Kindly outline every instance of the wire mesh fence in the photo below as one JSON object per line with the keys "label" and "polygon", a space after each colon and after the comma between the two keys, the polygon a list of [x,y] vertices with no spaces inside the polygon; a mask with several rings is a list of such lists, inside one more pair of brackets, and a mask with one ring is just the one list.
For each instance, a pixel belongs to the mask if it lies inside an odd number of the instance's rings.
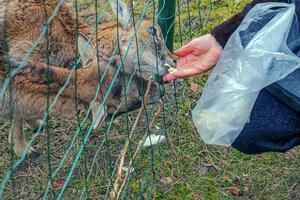
{"label": "wire mesh fence", "polygon": [[[187,82],[178,81],[164,84],[161,77],[164,62],[172,62],[173,58],[163,42],[171,40],[172,28],[167,29],[164,37],[157,24],[164,8],[170,6],[170,1],[112,1],[85,1],[75,0],[71,2],[62,0],[50,1],[16,1],[0,0],[0,15],[1,57],[1,79],[0,104],[2,118],[0,130],[1,134],[1,177],[0,196],[5,199],[152,199],[158,196],[160,172],[164,170],[167,152],[172,152],[173,146],[169,136],[179,134],[177,113],[180,108],[180,101],[184,101]],[[174,24],[175,28],[174,47],[178,48],[196,36],[206,33],[209,29],[210,13],[214,8],[215,1],[176,1],[176,8]],[[30,27],[32,34],[25,32],[16,33],[11,30],[13,26],[20,26]],[[28,141],[24,142],[23,129]],[[15,30],[29,30],[25,28],[19,27]],[[14,16],[22,21],[13,20]],[[69,19],[69,13],[74,17]],[[59,30],[61,35],[56,35]],[[18,22],[22,24],[12,24]]]}

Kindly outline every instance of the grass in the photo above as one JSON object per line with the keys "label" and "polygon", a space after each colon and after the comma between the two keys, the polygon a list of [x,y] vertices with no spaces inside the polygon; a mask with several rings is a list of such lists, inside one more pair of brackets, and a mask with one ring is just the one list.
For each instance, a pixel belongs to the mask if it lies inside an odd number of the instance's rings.
{"label": "grass", "polygon": [[[296,194],[300,178],[300,148],[298,147],[286,153],[268,153],[257,155],[246,155],[234,149],[205,145],[196,131],[191,118],[191,111],[199,98],[208,75],[206,74],[178,83],[178,114],[174,114],[176,106],[172,97],[172,92],[168,92],[166,99],[167,132],[163,127],[163,118],[158,119],[156,132],[168,133],[168,142],[157,146],[153,149],[143,149],[134,166],[135,172],[131,174],[130,181],[125,190],[124,199],[154,199],[167,200],[236,199],[300,199]],[[114,167],[123,145],[127,138],[124,124],[125,116],[121,116],[114,121],[112,130],[107,141],[96,159],[96,164],[88,182],[84,183],[85,161],[81,159],[66,193],[63,199],[78,199],[85,184],[88,186],[90,199],[103,199],[112,167]],[[191,1],[190,8],[190,18],[187,13],[187,4],[183,4],[181,11],[181,23],[182,38],[179,33],[179,23],[176,24],[175,41],[175,47],[179,48],[183,44],[196,37],[209,32],[210,29],[241,10],[249,0],[219,0],[212,4],[207,0],[201,2],[201,14],[202,24],[199,20],[197,1]],[[8,184],[4,199],[38,199],[43,196],[48,176],[48,166],[46,150],[46,136],[43,132],[34,144],[34,146],[40,154],[38,158],[27,161],[17,170],[11,182]],[[57,167],[76,129],[75,121],[63,119],[52,118],[50,122],[51,126],[51,162],[52,168]],[[7,143],[8,131],[7,122],[1,120],[0,127],[0,173],[2,177],[11,163],[11,156],[10,149]],[[103,129],[93,134],[86,148],[85,155],[87,162],[86,167],[90,168],[92,159],[100,145],[105,138]],[[49,199],[53,199],[58,193],[76,154],[78,146],[75,146],[67,160],[65,165],[54,182]],[[87,21],[92,22],[93,2],[89,0],[80,0],[80,11],[83,16],[88,16]],[[145,132],[145,119],[143,118],[140,123],[132,147],[133,151],[136,146],[135,144]],[[134,122],[136,111],[129,115],[130,119]],[[26,131],[30,138],[30,130]],[[150,160],[153,155],[155,160]]]}
{"label": "grass", "polygon": [[[188,80],[189,89],[184,100],[180,105],[180,110],[177,121],[180,132],[172,136],[172,142],[175,147],[175,152],[167,152],[167,157],[169,162],[165,162],[161,170],[162,174],[173,177],[175,184],[168,188],[167,192],[163,190],[160,193],[158,199],[259,199],[285,199],[300,198],[300,197],[292,197],[293,187],[300,181],[300,147],[296,148],[286,153],[267,153],[259,155],[246,155],[234,149],[206,145],[202,142],[191,121],[191,110],[195,104],[200,95],[208,75],[206,74],[199,77],[195,77]],[[192,32],[193,38],[198,36],[199,32],[203,34],[207,33],[212,28],[242,9],[245,4],[250,1],[239,1],[221,0],[212,6],[212,10],[207,12],[211,16],[202,30]],[[188,30],[183,29],[184,40],[189,41],[190,37]],[[191,14],[197,11],[196,4],[192,4]],[[183,21],[189,20],[183,11]],[[176,40],[175,46],[180,47],[180,40]],[[204,1],[208,9],[210,4],[206,1]],[[195,91],[194,85],[198,85]],[[177,30],[176,36],[179,37]]]}

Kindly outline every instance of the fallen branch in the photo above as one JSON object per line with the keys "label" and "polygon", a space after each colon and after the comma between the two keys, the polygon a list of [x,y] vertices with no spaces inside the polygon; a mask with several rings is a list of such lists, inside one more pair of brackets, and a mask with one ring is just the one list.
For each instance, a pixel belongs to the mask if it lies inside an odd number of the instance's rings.
{"label": "fallen branch", "polygon": [[152,129],[159,116],[161,112],[163,107],[161,103],[158,107],[158,109],[154,115],[154,116],[150,124],[149,128]]}
{"label": "fallen branch", "polygon": [[[112,192],[111,193],[111,199],[117,199],[116,196],[117,193],[119,188],[119,185],[122,180],[122,171],[124,164],[127,152],[129,147],[130,141],[137,126],[142,114],[144,111],[144,106],[142,106],[139,111],[134,124],[129,135],[129,137],[126,142],[122,151],[121,155],[121,159],[119,164],[117,173],[117,177],[114,183]],[[149,95],[151,88],[152,82],[152,78],[150,78],[148,82],[147,88],[146,91],[144,98],[144,104],[147,104]]]}
{"label": "fallen branch", "polygon": [[[115,199],[119,199],[122,191],[128,179],[129,175],[130,171],[131,173],[131,169],[133,162],[134,162],[136,157],[140,151],[142,146],[144,143],[147,137],[147,133],[146,133],[139,142],[138,146],[134,154],[129,163],[127,173],[126,171],[125,177],[121,186],[117,194],[117,198]],[[157,111],[156,112],[152,120],[150,125],[150,129],[152,129],[153,126],[158,118],[160,114],[162,109],[162,105],[160,104]]]}

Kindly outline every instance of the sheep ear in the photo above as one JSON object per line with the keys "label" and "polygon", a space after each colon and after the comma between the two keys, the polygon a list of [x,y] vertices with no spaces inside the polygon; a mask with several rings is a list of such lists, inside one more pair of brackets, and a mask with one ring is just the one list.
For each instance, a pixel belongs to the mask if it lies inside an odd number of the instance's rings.
{"label": "sheep ear", "polygon": [[96,102],[95,101],[91,107],[92,112],[93,120],[96,118],[93,128],[94,130],[98,128],[104,120],[106,118],[106,114],[105,112],[106,106],[102,106],[104,107],[100,110],[100,113],[98,117],[96,117],[97,113],[98,110],[101,104],[102,103]]}
{"label": "sheep ear", "polygon": [[116,17],[118,14],[118,19],[121,24],[123,28],[125,28],[130,25],[131,21],[131,18],[130,11],[127,5],[123,1],[119,0],[111,0],[111,7]]}
{"label": "sheep ear", "polygon": [[96,52],[94,47],[91,42],[89,42],[86,36],[81,33],[79,33],[78,38],[78,47],[79,55],[80,55],[82,59],[81,59],[83,67],[87,66],[90,63],[96,61]]}

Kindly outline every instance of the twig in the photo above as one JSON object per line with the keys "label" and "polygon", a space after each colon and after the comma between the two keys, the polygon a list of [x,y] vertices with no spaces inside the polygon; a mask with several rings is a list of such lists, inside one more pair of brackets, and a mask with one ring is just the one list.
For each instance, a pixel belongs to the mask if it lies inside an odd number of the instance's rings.
{"label": "twig", "polygon": [[141,140],[140,140],[137,148],[132,158],[129,163],[128,168],[128,170],[126,172],[125,177],[119,190],[117,193],[117,197],[116,199],[118,200],[120,197],[122,191],[128,179],[130,171],[131,171],[131,167],[136,157],[145,141],[147,137],[147,134],[145,134]]}
{"label": "twig", "polygon": [[218,169],[217,165],[215,163],[210,155],[210,151],[208,149],[206,144],[204,144],[205,151],[206,151],[209,153],[207,154],[209,159],[211,163],[215,169]]}
{"label": "twig", "polygon": [[[138,153],[140,152],[141,148],[145,141],[147,137],[147,134],[144,134],[144,135],[141,140],[140,140],[137,148],[134,154],[129,163],[127,173],[126,171],[125,177],[121,186],[117,194],[117,198],[115,199],[119,199],[122,191],[128,179],[129,175],[129,174],[131,170],[132,165]],[[162,104],[160,104],[157,111],[156,112],[152,120],[150,125],[150,129],[152,129],[152,128],[159,116],[161,112],[162,108]]]}
{"label": "twig", "polygon": [[159,104],[158,109],[154,115],[154,116],[150,124],[149,128],[152,129],[160,114],[162,110],[162,106],[163,108],[162,104]]}
{"label": "twig", "polygon": [[1,131],[7,127],[8,125],[8,123],[4,123],[3,126],[0,127],[0,131]]}
{"label": "twig", "polygon": [[[143,112],[144,112],[144,108],[143,105],[140,109],[130,133],[125,145],[123,149],[121,154],[121,158],[118,169],[117,173],[117,177],[114,183],[112,192],[111,193],[111,199],[116,199],[116,195],[119,187],[120,181],[122,181],[122,170],[124,165],[125,159],[128,149],[130,142],[130,141],[137,126]],[[148,97],[151,89],[152,82],[152,79],[151,77],[148,81],[147,89],[144,98],[144,102],[146,105],[148,101]]]}
{"label": "twig", "polygon": [[180,178],[171,184],[168,190],[164,191],[163,195],[164,194],[167,194],[168,193],[172,190],[173,186],[180,182],[181,180],[185,178],[186,177],[182,177]]}

